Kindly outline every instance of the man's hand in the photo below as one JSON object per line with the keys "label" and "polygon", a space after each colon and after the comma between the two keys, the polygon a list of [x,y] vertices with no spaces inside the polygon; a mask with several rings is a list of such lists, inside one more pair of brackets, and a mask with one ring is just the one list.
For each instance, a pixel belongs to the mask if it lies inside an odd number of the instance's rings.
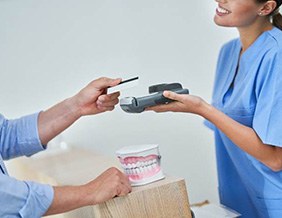
{"label": "man's hand", "polygon": [[120,94],[119,92],[107,95],[107,88],[113,86],[117,85],[122,79],[112,79],[103,77],[98,79],[91,82],[78,93],[72,97],[65,100],[55,105],[47,110],[40,113],[38,123],[38,128],[40,139],[42,144],[46,145],[50,140],[59,134],[71,125],[82,116],[87,115],[92,115],[107,111],[113,110],[115,105],[119,102],[118,98]]}
{"label": "man's hand", "polygon": [[117,196],[123,196],[127,194],[132,190],[128,179],[125,174],[113,167],[107,170],[95,179],[87,184],[79,186],[72,186],[54,187],[54,198],[52,203],[45,215],[49,215],[61,213],[76,209],[81,207],[98,204],[102,203],[113,198]]}
{"label": "man's hand", "polygon": [[98,79],[91,82],[76,95],[72,98],[73,101],[75,105],[73,106],[77,106],[80,112],[80,116],[97,114],[102,112],[109,111],[113,110],[115,105],[119,102],[118,98],[120,94],[119,92],[107,95],[106,92],[108,87],[111,87],[117,85],[120,81],[121,83],[121,79],[112,79],[104,77]]}
{"label": "man's hand", "polygon": [[89,194],[89,203],[90,201],[92,205],[98,204],[113,198],[114,197],[119,196],[123,196],[129,193],[132,189],[128,179],[125,174],[120,171],[116,168],[112,167],[107,170],[94,180],[86,184],[85,187],[87,191]]}

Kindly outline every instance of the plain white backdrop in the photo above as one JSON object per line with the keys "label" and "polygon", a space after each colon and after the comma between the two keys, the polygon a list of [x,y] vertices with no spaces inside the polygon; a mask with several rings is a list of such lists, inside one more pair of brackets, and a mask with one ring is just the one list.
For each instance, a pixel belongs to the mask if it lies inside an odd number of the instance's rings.
{"label": "plain white backdrop", "polygon": [[[46,109],[56,103],[74,94],[93,79],[102,76],[127,78],[131,76],[140,76],[139,86],[122,92],[122,97],[146,95],[148,86],[160,83],[180,82],[185,87],[189,89],[191,94],[200,96],[210,102],[217,57],[221,45],[237,35],[235,29],[217,27],[213,22],[216,5],[215,1],[160,0],[15,0],[0,0],[0,113],[11,119]],[[127,114],[117,106],[115,110],[98,116],[84,117],[61,135],[69,145],[92,148],[115,159],[115,151],[124,146],[148,143],[156,143],[160,145],[163,169],[166,174],[185,178],[191,204],[208,199],[212,202],[218,203],[216,167],[212,132],[203,125],[203,118],[194,115],[170,113],[158,114],[151,112],[136,114]]]}

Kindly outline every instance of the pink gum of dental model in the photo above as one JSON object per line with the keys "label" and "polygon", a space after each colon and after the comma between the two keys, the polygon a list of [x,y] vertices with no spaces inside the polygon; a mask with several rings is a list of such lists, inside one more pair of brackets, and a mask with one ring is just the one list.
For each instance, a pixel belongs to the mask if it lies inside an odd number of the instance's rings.
{"label": "pink gum of dental model", "polygon": [[164,178],[164,174],[162,172],[160,161],[160,157],[158,145],[152,144],[154,145],[139,145],[124,147],[116,152],[125,173],[128,177],[130,181],[132,186],[137,186],[147,184]]}

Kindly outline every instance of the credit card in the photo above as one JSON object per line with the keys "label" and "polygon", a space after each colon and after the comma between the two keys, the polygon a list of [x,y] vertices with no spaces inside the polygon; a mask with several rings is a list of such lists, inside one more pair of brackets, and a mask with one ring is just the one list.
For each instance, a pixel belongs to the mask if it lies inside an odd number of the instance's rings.
{"label": "credit card", "polygon": [[138,81],[139,77],[132,77],[134,78],[130,78],[122,81],[117,85],[112,87],[110,87],[107,89],[107,93],[110,94],[116,92],[117,92],[130,88],[134,87],[138,85]]}

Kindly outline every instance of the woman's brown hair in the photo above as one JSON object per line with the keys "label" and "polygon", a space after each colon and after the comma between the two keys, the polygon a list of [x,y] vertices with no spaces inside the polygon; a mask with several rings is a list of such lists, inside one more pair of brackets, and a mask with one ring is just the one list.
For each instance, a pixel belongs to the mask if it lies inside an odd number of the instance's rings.
{"label": "woman's brown hair", "polygon": [[280,12],[279,11],[279,6],[273,13],[272,17],[272,21],[273,25],[281,30],[282,30],[282,16]]}

